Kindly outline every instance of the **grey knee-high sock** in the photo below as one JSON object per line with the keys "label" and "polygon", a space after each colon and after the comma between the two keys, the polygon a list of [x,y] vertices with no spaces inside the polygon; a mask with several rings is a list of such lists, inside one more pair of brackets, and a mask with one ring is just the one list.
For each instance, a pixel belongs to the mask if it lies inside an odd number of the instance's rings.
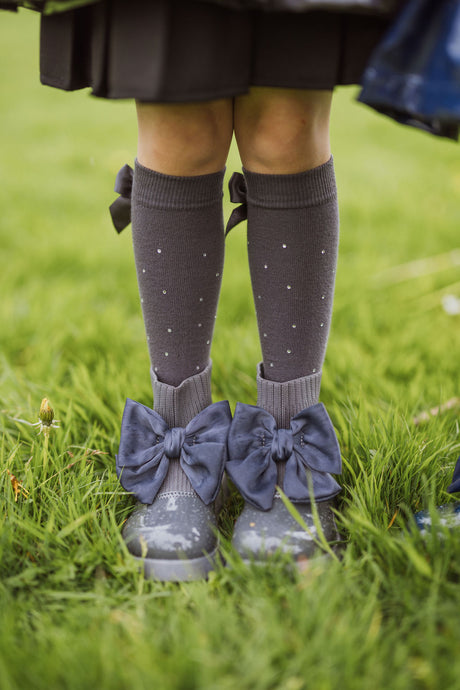
{"label": "grey knee-high sock", "polygon": [[330,326],[338,248],[339,223],[336,188],[332,157],[328,162],[312,170],[292,175],[265,175],[244,171],[247,188],[248,218],[248,253],[263,359],[263,367],[258,376],[259,404],[277,417],[281,426],[286,426],[291,416],[318,401],[321,372]]}
{"label": "grey knee-high sock", "polygon": [[222,206],[222,194],[223,172],[193,177],[179,177],[160,174],[143,166],[136,161],[132,195],[132,228],[135,259],[141,302],[152,368],[159,381],[177,387],[186,379],[204,370],[208,364],[222,275],[224,255],[224,236]]}

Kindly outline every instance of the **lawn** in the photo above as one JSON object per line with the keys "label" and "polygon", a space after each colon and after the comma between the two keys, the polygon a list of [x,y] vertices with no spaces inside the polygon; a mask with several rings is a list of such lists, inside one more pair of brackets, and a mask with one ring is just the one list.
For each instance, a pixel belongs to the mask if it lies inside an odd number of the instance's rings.
{"label": "lawn", "polygon": [[[460,539],[439,524],[425,539],[409,527],[411,512],[452,500],[446,492],[460,448],[459,409],[460,314],[452,313],[460,296],[460,170],[458,145],[393,123],[355,102],[356,88],[337,90],[331,132],[341,203],[341,248],[333,323],[321,393],[339,436],[344,464],[338,521],[346,547],[340,560],[319,560],[304,572],[296,572],[284,558],[275,558],[269,568],[243,566],[225,543],[229,566],[214,572],[208,582],[166,584],[144,581],[121,541],[120,529],[134,502],[117,484],[114,459],[125,397],[151,405],[149,365],[138,299],[129,229],[117,237],[108,213],[116,171],[135,157],[136,133],[133,104],[100,101],[83,92],[68,94],[40,86],[38,75],[38,17],[29,11],[0,15],[0,233],[2,264],[0,280],[0,690],[66,688],[193,690],[412,689],[457,688],[460,681]],[[256,402],[255,368],[260,356],[248,274],[244,226],[238,228],[227,238],[227,262],[213,348],[215,400]],[[50,397],[61,426],[47,440],[26,422],[36,422],[40,401]],[[227,541],[241,502],[232,495],[221,520]],[[241,167],[234,149],[228,163],[228,174]],[[422,414],[449,401],[452,405],[438,414]]]}

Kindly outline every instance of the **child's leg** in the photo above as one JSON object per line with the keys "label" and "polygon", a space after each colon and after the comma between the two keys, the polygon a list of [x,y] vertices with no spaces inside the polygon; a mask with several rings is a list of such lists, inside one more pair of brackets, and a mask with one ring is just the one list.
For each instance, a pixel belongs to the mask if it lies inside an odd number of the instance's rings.
{"label": "child's leg", "polygon": [[235,131],[245,172],[248,195],[248,253],[263,356],[264,378],[276,382],[283,382],[307,376],[319,377],[325,352],[330,323],[338,243],[338,215],[335,182],[329,142],[329,118],[331,91],[301,91],[278,89],[254,89],[249,96],[237,98],[235,109]]}
{"label": "child's leg", "polygon": [[[222,211],[222,191],[223,171],[232,135],[232,101],[220,101],[193,105],[162,105],[138,104],[139,144],[132,191],[132,229],[136,268],[151,362],[155,410],[170,429],[187,426],[194,417],[211,404],[209,355],[222,276],[224,253],[224,235]],[[152,437],[154,446],[136,453],[144,459],[141,469],[130,470],[139,499],[149,504],[137,509],[125,525],[124,536],[133,554],[143,557],[147,574],[166,580],[204,576],[212,564],[203,552],[212,555],[216,550],[215,520],[212,507],[202,494],[205,489],[209,498],[220,481],[226,442],[226,432],[207,459],[207,469],[202,468],[207,458],[186,456],[187,475],[178,457],[184,446],[184,431],[166,431],[161,465],[153,463],[159,432],[143,432],[129,416],[126,420],[126,435],[120,445],[125,458],[120,460],[121,482],[128,471],[132,446],[142,437]],[[229,408],[219,407],[216,419],[214,411],[201,426],[205,433],[220,421],[225,432],[230,422]],[[146,486],[136,474],[146,468]],[[168,467],[166,477],[162,480],[161,467]]]}
{"label": "child's leg", "polygon": [[[321,374],[331,317],[338,244],[338,217],[336,188],[329,142],[329,117],[332,92],[258,88],[236,99],[234,119],[236,136],[245,172],[248,213],[248,253],[263,359],[258,378],[258,405],[272,414],[279,429],[289,429],[292,417],[318,402]],[[298,535],[287,546],[295,552],[308,552],[312,546],[301,542],[309,537],[296,527],[278,499],[267,514],[247,505],[236,528],[235,543],[242,549],[260,556],[269,537],[271,547],[279,546],[290,528]],[[328,473],[313,474],[315,498],[324,500],[337,493],[339,487]],[[282,460],[285,449],[279,448],[275,451],[279,483],[286,489],[288,483],[301,497],[303,489]],[[308,503],[308,488],[305,486],[305,498],[297,498],[305,519],[311,523],[311,513]],[[239,465],[229,462],[229,472],[238,485]],[[330,445],[336,468],[339,461],[337,444],[332,440]],[[324,508],[324,525],[332,536],[332,525]],[[259,491],[252,480],[253,504],[257,503]],[[273,494],[276,470],[270,473]],[[288,438],[283,431],[278,440]],[[305,474],[299,466],[298,475]],[[268,470],[263,477],[268,480]]]}
{"label": "child's leg", "polygon": [[222,208],[222,185],[223,171],[232,135],[232,101],[223,100],[205,104],[173,105],[138,104],[139,141],[138,156],[134,179],[132,217],[134,247],[139,286],[152,368],[161,382],[177,387],[187,378],[205,369],[208,361],[223,267],[224,243]]}

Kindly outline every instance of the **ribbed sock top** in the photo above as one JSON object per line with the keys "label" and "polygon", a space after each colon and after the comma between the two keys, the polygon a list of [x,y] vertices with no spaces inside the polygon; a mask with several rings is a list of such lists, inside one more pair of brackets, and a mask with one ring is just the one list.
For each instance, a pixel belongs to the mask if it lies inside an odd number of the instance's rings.
{"label": "ribbed sock top", "polygon": [[289,429],[290,421],[296,414],[318,402],[321,382],[321,372],[293,380],[280,383],[263,378],[263,365],[259,363],[257,377],[258,405],[270,413],[275,419],[279,428]]}
{"label": "ribbed sock top", "polygon": [[223,194],[222,189],[225,170],[209,174],[197,176],[176,176],[166,175],[146,168],[136,160],[134,181],[132,195],[134,201],[148,208],[163,209],[192,209],[203,208],[221,200]]}
{"label": "ribbed sock top", "polygon": [[243,168],[245,178],[247,186],[247,197],[249,202],[256,206],[273,209],[288,208],[305,208],[320,205],[336,198],[337,194],[334,173],[333,156],[327,162],[317,168],[296,174],[282,175],[261,174],[251,172]]}

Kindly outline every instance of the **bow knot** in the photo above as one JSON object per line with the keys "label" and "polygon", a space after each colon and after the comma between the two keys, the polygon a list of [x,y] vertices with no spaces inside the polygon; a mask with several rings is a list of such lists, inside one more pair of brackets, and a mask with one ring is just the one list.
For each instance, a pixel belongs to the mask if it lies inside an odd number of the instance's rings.
{"label": "bow knot", "polygon": [[306,502],[311,501],[310,490],[312,485],[315,501],[329,500],[340,491],[340,486],[329,473],[341,474],[341,456],[335,432],[324,405],[317,404],[302,411],[291,419],[290,429],[278,429],[274,417],[262,408],[237,403],[228,441],[229,460],[226,467],[229,476],[247,501],[259,509],[268,510],[272,506],[278,475],[277,462],[286,462],[283,484],[283,491],[291,501]]}
{"label": "bow knot", "polygon": [[170,428],[158,413],[140,403],[127,399],[122,421],[119,450],[116,460],[117,475],[123,487],[134,494],[141,503],[151,504],[158,492],[168,472],[170,460],[178,458],[182,469],[187,476],[193,488],[206,505],[214,501],[220,488],[226,458],[227,438],[231,420],[231,415],[228,402],[222,401],[211,405],[203,410],[183,428],[179,427]]}
{"label": "bow knot", "polygon": [[292,454],[294,441],[291,429],[276,429],[274,432],[271,447],[271,455],[274,461],[287,461]]}
{"label": "bow knot", "polygon": [[226,227],[226,235],[239,223],[247,219],[247,191],[245,179],[243,174],[236,172],[235,171],[229,181],[229,187],[230,199],[232,203],[238,203],[242,205],[233,210]]}
{"label": "bow knot", "polygon": [[119,234],[131,221],[131,202],[133,179],[133,169],[126,163],[119,171],[116,178],[114,191],[121,195],[110,205],[109,209],[115,229]]}
{"label": "bow knot", "polygon": [[185,429],[180,427],[175,427],[166,431],[164,439],[164,451],[166,456],[170,459],[174,459],[179,457],[185,440]]}

